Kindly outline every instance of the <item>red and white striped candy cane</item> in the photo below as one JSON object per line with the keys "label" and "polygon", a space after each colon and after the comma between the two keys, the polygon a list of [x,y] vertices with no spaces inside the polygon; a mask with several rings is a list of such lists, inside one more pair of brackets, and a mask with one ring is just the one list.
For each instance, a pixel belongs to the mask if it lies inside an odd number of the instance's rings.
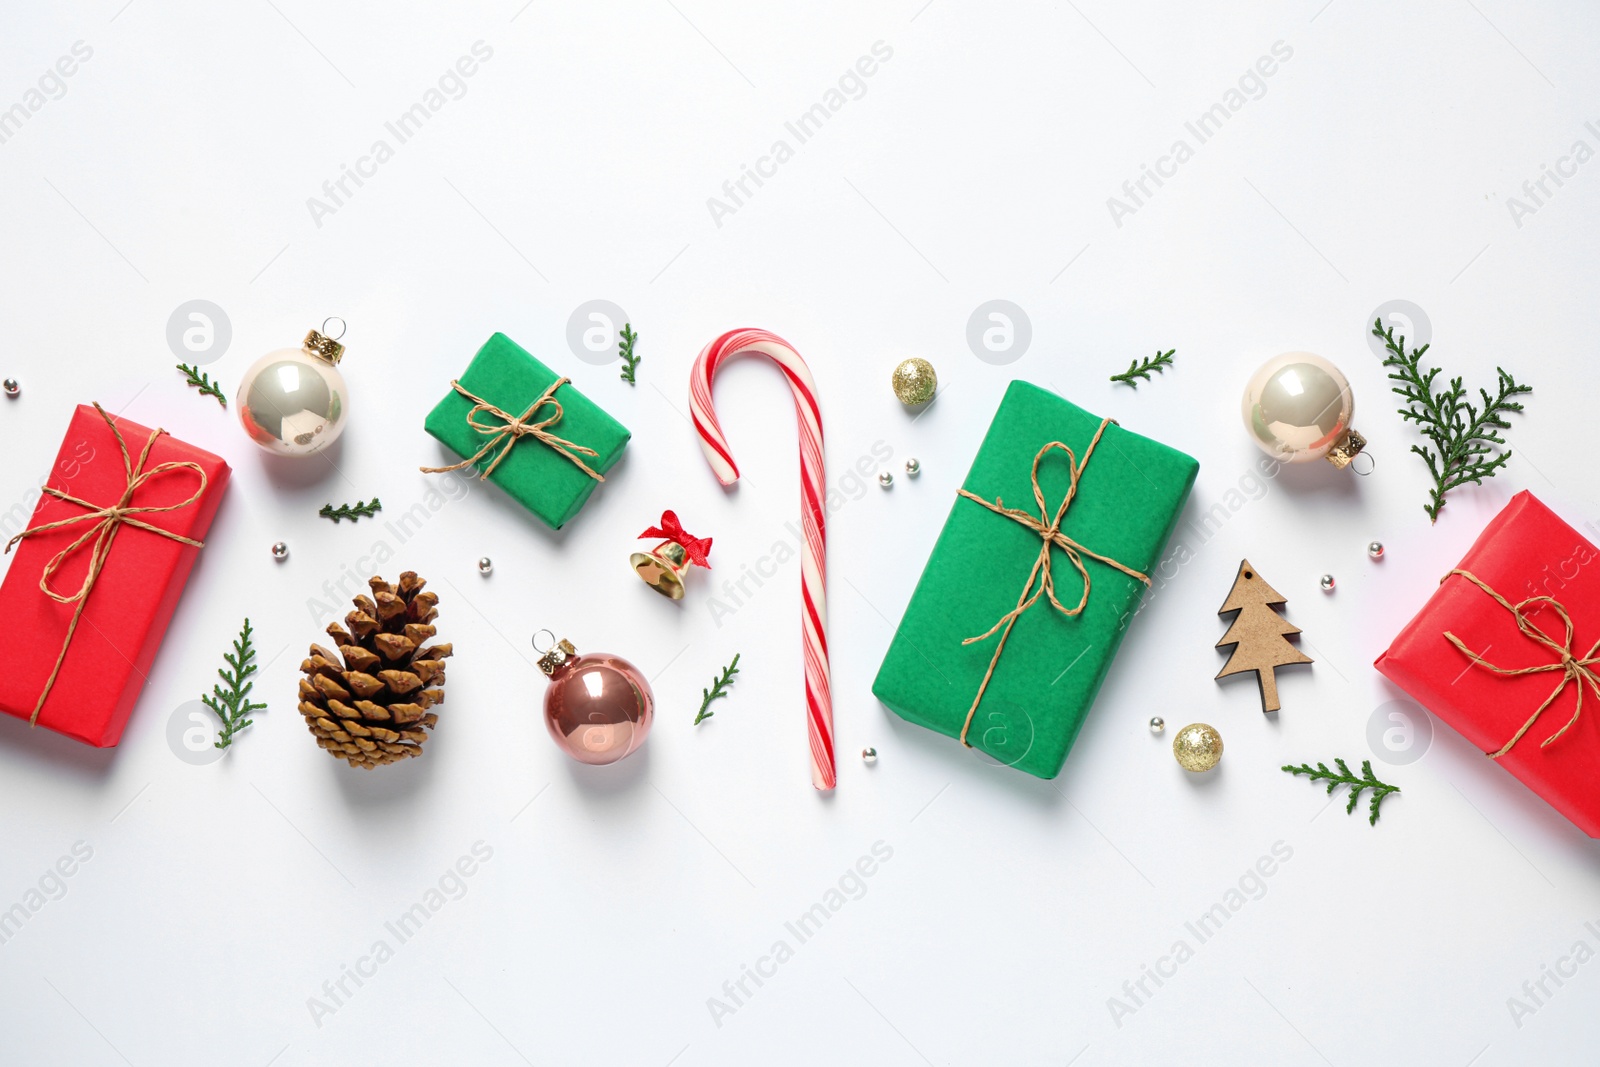
{"label": "red and white striped candy cane", "polygon": [[821,417],[812,376],[797,350],[777,336],[761,329],[740,329],[725,333],[703,349],[691,372],[690,406],[695,428],[706,457],[722,485],[732,485],[740,476],[713,409],[712,382],[722,363],[744,352],[758,353],[771,359],[784,373],[793,392],[798,421],[804,546],[802,552],[802,618],[805,682],[813,784],[818,790],[831,790],[837,785],[826,626],[826,538],[824,450]]}

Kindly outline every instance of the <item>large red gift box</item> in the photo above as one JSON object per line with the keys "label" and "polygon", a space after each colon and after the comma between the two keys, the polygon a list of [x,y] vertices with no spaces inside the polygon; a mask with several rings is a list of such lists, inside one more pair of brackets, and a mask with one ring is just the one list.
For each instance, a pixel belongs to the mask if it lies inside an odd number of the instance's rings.
{"label": "large red gift box", "polygon": [[1592,838],[1600,836],[1600,653],[1600,551],[1529,492],[1518,493],[1488,525],[1455,570],[1471,574],[1451,573],[1375,664],[1376,668],[1487,754],[1499,753],[1527,726],[1526,732],[1495,760]]}
{"label": "large red gift box", "polygon": [[[200,548],[142,527],[139,523],[199,543],[209,530],[231,472],[224,460],[163,433],[104,413],[97,407],[77,407],[28,530],[15,544],[15,554],[0,590],[0,616],[6,632],[6,669],[0,672],[0,711],[28,720],[39,708],[36,723],[101,748],[117,744],[151,667]],[[81,602],[82,615],[72,630],[81,592],[99,557],[102,565]],[[47,596],[39,583],[49,567],[48,587],[68,603]],[[122,523],[100,509],[123,506]],[[38,528],[77,518],[49,531]]]}

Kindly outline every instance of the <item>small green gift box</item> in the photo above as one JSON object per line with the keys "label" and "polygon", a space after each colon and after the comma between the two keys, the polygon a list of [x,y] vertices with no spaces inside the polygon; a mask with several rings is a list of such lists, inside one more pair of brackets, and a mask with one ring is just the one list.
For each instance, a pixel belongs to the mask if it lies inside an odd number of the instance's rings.
{"label": "small green gift box", "polygon": [[879,700],[905,720],[957,738],[1007,765],[1045,779],[1059,774],[1184,505],[1199,469],[1195,459],[1096,416],[1045,390],[1018,380],[1008,388],[907,607],[872,687]]}
{"label": "small green gift box", "polygon": [[495,333],[477,353],[468,368],[426,418],[425,430],[464,459],[452,467],[422,469],[434,473],[473,467],[553,528],[559,528],[578,512],[625,449],[631,432],[571,385],[502,333]]}

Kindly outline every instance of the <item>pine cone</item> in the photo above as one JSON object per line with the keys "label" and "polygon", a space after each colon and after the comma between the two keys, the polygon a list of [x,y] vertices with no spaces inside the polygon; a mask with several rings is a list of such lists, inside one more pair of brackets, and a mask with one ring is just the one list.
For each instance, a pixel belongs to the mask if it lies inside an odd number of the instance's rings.
{"label": "pine cone", "polygon": [[444,659],[452,654],[451,644],[423,644],[436,634],[437,594],[421,591],[425,583],[415,572],[406,571],[396,587],[376,576],[369,580],[373,596],[356,596],[355,609],[344,618],[348,631],[334,622],[326,629],[338,647],[338,655],[314,643],[300,669],[307,676],[299,682],[300,709],[320,747],[358,767],[369,768],[421,755],[421,746],[439,717],[429,709],[445,699],[442,688],[445,678]]}

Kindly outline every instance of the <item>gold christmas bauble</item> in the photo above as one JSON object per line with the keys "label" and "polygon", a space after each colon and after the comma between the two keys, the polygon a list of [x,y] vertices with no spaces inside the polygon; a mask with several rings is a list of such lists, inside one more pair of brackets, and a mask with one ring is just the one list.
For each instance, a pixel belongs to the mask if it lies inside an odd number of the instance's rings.
{"label": "gold christmas bauble", "polygon": [[1208,724],[1196,723],[1184,727],[1178,731],[1173,743],[1173,753],[1178,763],[1187,771],[1196,772],[1209,771],[1219,763],[1223,752],[1223,741],[1217,730]]}
{"label": "gold christmas bauble", "polygon": [[932,400],[937,390],[937,376],[933,365],[921,357],[912,357],[904,360],[896,366],[892,378],[894,392],[901,403],[910,406],[917,406],[925,404]]}

